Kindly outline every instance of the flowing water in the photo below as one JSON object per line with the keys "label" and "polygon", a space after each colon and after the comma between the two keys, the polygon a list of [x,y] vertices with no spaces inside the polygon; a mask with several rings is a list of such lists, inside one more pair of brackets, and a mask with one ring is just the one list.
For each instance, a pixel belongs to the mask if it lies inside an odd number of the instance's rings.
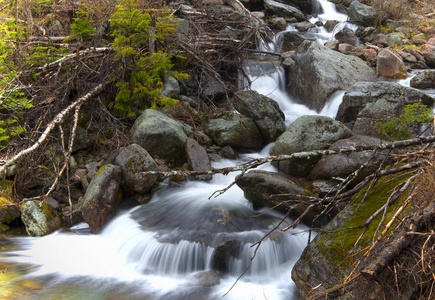
{"label": "flowing water", "polygon": [[[283,233],[278,229],[263,241],[257,251],[253,244],[261,240],[284,216],[268,210],[256,211],[244,197],[242,192],[236,185],[218,197],[210,197],[213,193],[229,186],[237,174],[228,175],[215,175],[210,182],[188,182],[179,187],[160,186],[149,203],[121,213],[105,227],[99,235],[90,234],[86,224],[80,224],[67,231],[59,231],[41,238],[14,238],[1,240],[0,271],[7,269],[0,277],[0,295],[7,299],[220,299],[226,293],[225,299],[298,299],[297,292],[291,280],[291,269],[307,244],[309,235],[305,226],[299,225],[297,229]],[[296,103],[286,94],[284,69],[279,62],[264,60],[260,56],[246,65],[246,71],[252,82],[251,88],[276,100],[285,114],[287,126],[299,116],[318,113]],[[244,155],[237,161],[223,160],[214,163],[214,167],[232,166],[255,158],[267,156],[271,145],[259,153]],[[335,19],[344,22],[345,16],[335,11],[329,2],[322,0],[323,14],[318,16],[318,20]],[[343,92],[336,92],[320,114],[335,117]],[[332,34],[321,31],[318,39],[330,39]],[[271,165],[265,165],[261,169],[275,171]],[[220,280],[216,282],[216,274],[209,270],[217,270]],[[289,224],[291,220],[285,220],[280,228]],[[245,275],[236,283],[237,279],[247,268]],[[286,30],[293,30],[291,26]]]}

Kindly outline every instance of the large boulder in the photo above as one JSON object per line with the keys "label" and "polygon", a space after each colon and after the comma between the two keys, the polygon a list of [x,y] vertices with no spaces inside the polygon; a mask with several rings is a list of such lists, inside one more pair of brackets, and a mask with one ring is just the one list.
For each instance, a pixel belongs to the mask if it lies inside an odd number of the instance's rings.
{"label": "large boulder", "polygon": [[352,1],[348,8],[348,16],[351,22],[359,25],[366,26],[374,26],[379,18],[379,15],[375,9],[370,6],[364,4],[360,2],[355,0],[356,1]]}
{"label": "large boulder", "polygon": [[364,61],[359,58],[342,54],[332,50],[316,42],[305,41],[298,49],[293,57],[294,62],[289,68],[289,72],[293,76],[289,76],[288,87],[288,91],[298,102],[318,111],[322,109],[334,91],[347,89],[355,83],[362,81],[373,81],[377,79],[374,70],[368,66]]}
{"label": "large boulder", "polygon": [[[347,138],[352,136],[352,132],[340,122],[336,121],[329,117],[321,116],[302,116],[295,120],[278,139],[271,150],[271,155],[291,154],[297,152],[326,149],[332,144],[338,140]],[[280,171],[296,177],[303,177],[307,176],[316,163],[320,160],[320,157],[310,157],[312,158],[286,160],[275,163]]]}
{"label": "large boulder", "polygon": [[101,229],[113,215],[120,199],[120,185],[122,174],[121,167],[109,164],[108,164],[101,167],[94,178],[92,179],[84,196],[81,209],[84,221],[89,224],[90,230],[94,233],[98,233]]}
{"label": "large boulder", "polygon": [[400,116],[405,106],[409,104],[420,103],[428,106],[432,106],[434,102],[433,98],[421,91],[392,82],[360,82],[348,89],[344,95],[338,111],[336,119],[347,124],[348,122],[351,127],[353,122],[352,131],[356,134],[367,135],[377,137],[382,137],[376,125],[377,122],[385,121],[392,116]]}
{"label": "large boulder", "polygon": [[48,204],[43,202],[35,201],[25,201],[21,206],[21,218],[26,228],[27,233],[31,236],[41,236],[46,235],[53,232],[61,227],[61,220],[58,214],[54,208]]}
{"label": "large boulder", "polygon": [[356,46],[358,43],[358,38],[353,30],[347,27],[345,27],[334,35],[335,38],[341,43],[349,44],[353,46]]}
{"label": "large boulder", "polygon": [[[390,150],[380,150],[378,151],[360,151],[348,153],[343,153],[332,155],[325,155],[322,158],[311,171],[308,177],[310,180],[329,179],[334,177],[345,178],[361,168],[362,165],[367,165],[359,171],[356,178],[351,182],[351,186],[355,185],[364,179],[367,175],[371,174],[377,170],[381,162],[384,162],[388,155]],[[363,146],[376,146],[382,144],[382,140],[374,137],[355,135],[355,136],[337,141],[330,146],[329,150],[337,151],[344,148]]]}
{"label": "large boulder", "polygon": [[151,109],[146,109],[136,120],[131,130],[131,137],[134,143],[138,144],[154,157],[158,157],[174,163],[184,163],[186,160],[185,143],[188,138],[184,130],[184,126],[179,122],[173,119],[161,112]]}
{"label": "large boulder", "polygon": [[[291,216],[298,217],[302,215],[306,209],[311,203],[308,197],[314,196],[312,189],[309,185],[295,178],[288,175],[264,171],[250,171],[237,177],[236,184],[244,191],[244,195],[247,200],[253,203],[254,207],[270,207],[286,213],[290,209]],[[311,224],[320,211],[312,210],[301,219],[307,224]]]}
{"label": "large boulder", "polygon": [[382,49],[378,54],[376,62],[376,68],[378,76],[387,78],[396,79],[406,79],[408,75],[405,66],[401,57],[390,49]]}
{"label": "large boulder", "polygon": [[255,91],[242,91],[236,93],[233,99],[234,106],[237,110],[237,111],[246,116],[252,118],[260,131],[265,141],[268,143],[275,141],[285,130],[285,122],[284,124],[285,117],[275,100],[262,95]]}
{"label": "large boulder", "polygon": [[228,145],[237,149],[243,148],[248,149],[259,149],[263,144],[263,139],[260,132],[252,119],[234,112],[227,111],[211,114],[206,116],[203,121],[203,127],[207,135],[211,137],[218,146],[226,146]]}
{"label": "large boulder", "polygon": [[295,17],[298,21],[302,21],[306,19],[302,11],[290,5],[284,4],[276,1],[270,0],[264,0],[264,6],[267,12],[278,15],[284,17],[290,18]]}
{"label": "large boulder", "polygon": [[120,167],[122,172],[122,176],[126,190],[133,192],[133,193],[144,194],[150,191],[152,187],[156,184],[158,177],[157,175],[144,175],[143,172],[148,171],[154,171],[158,169],[157,164],[147,151],[137,144],[132,144],[127,147],[122,149],[115,159],[114,163]]}
{"label": "large boulder", "polygon": [[434,89],[435,87],[435,70],[424,70],[411,79],[410,86],[414,88],[421,89]]}

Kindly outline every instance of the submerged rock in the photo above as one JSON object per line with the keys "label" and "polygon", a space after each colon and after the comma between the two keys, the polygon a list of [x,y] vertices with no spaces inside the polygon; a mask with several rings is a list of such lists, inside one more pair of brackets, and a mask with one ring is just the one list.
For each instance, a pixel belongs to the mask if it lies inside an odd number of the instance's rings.
{"label": "submerged rock", "polygon": [[98,233],[112,216],[116,210],[116,207],[120,199],[120,196],[121,168],[118,166],[108,164],[100,168],[96,176],[91,181],[84,197],[81,209],[84,221],[89,224],[90,229],[94,233]]}
{"label": "submerged rock", "polygon": [[[314,150],[320,150],[327,149],[333,143],[338,140],[352,136],[352,132],[340,122],[336,121],[329,117],[321,116],[302,116],[294,121],[284,133],[280,136],[271,150],[271,155],[291,154],[291,153]],[[301,159],[295,159],[276,162],[278,169],[287,174],[297,177],[306,177],[311,170],[321,157],[316,157]]]}
{"label": "submerged rock", "polygon": [[61,227],[61,220],[57,212],[53,207],[46,203],[42,203],[38,201],[25,201],[21,206],[21,218],[26,228],[27,233],[31,236],[41,236],[46,235],[53,232]]}
{"label": "submerged rock", "polygon": [[320,111],[333,93],[338,90],[343,90],[348,88],[357,82],[364,81],[373,81],[377,79],[374,70],[358,57],[346,55],[332,50],[316,42],[305,41],[298,49],[293,57],[294,62],[289,68],[290,75],[288,82],[288,91],[298,102],[318,111]]}

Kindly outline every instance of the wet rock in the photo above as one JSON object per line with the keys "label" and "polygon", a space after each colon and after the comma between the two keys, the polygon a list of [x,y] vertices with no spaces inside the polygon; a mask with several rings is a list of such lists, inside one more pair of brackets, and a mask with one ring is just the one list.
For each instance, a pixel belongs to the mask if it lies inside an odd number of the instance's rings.
{"label": "wet rock", "polygon": [[383,77],[394,79],[407,79],[407,73],[406,68],[400,56],[391,50],[389,49],[384,49],[380,51],[377,57],[377,64],[376,68],[378,76]]}
{"label": "wet rock", "polygon": [[154,171],[158,169],[157,164],[148,152],[140,146],[136,144],[132,144],[121,150],[117,157],[115,159],[114,164],[120,167],[122,172],[122,178],[124,182],[126,190],[133,192],[133,193],[144,194],[150,191],[152,187],[156,184],[158,177],[157,175],[146,175],[142,172],[149,171]]}
{"label": "wet rock", "polygon": [[230,240],[222,243],[216,246],[211,266],[214,269],[221,272],[226,272],[230,271],[229,268],[230,262],[235,258],[239,258],[239,254],[241,245],[241,240]]}
{"label": "wet rock", "polygon": [[287,26],[287,24],[286,20],[282,17],[276,17],[278,18],[273,18],[268,22],[270,23],[269,27],[272,29],[285,30]]}
{"label": "wet rock", "polygon": [[198,285],[202,287],[210,287],[218,285],[220,283],[220,279],[216,271],[212,270],[208,271],[204,271],[196,274],[195,277],[196,281],[195,285]]}
{"label": "wet rock", "polygon": [[108,164],[100,168],[96,176],[91,181],[84,197],[81,209],[84,221],[89,224],[90,229],[94,233],[98,233],[112,216],[116,210],[117,203],[119,202],[120,194],[121,168],[118,166]]}
{"label": "wet rock", "polygon": [[[251,171],[237,177],[236,183],[244,192],[245,198],[252,203],[257,208],[270,207],[286,213],[289,208],[293,217],[299,217],[311,203],[307,198],[303,198],[303,196],[311,196],[315,197],[311,187],[307,184],[289,175],[263,171]],[[303,221],[307,224],[311,224],[319,211],[313,210],[303,217]],[[300,204],[296,208],[292,208],[296,203]]]}
{"label": "wet rock", "polygon": [[419,73],[414,77],[411,79],[410,86],[414,88],[421,89],[431,89],[435,88],[435,70],[426,70]]}
{"label": "wet rock", "polygon": [[[194,140],[189,138],[186,142],[186,150],[188,162],[191,167],[192,171],[206,171],[211,170],[211,165],[206,149]],[[195,175],[194,177],[199,180],[211,180],[212,176],[210,175]]]}
{"label": "wet rock", "polygon": [[340,23],[340,21],[336,20],[327,20],[324,25],[324,27],[328,32],[332,32],[334,29],[336,25]]}
{"label": "wet rock", "polygon": [[[282,135],[280,136],[271,150],[271,155],[291,154],[297,152],[326,149],[332,144],[338,140],[352,136],[352,132],[340,122],[338,122],[328,117],[322,116],[302,116],[294,121]],[[313,158],[287,160],[274,163],[281,172],[297,177],[306,177],[316,163],[320,160],[320,157],[311,157]]]}
{"label": "wet rock", "polygon": [[358,1],[352,1],[347,10],[349,18],[351,22],[360,25],[367,26],[371,26],[375,25],[377,20],[378,20],[378,14],[375,9]]}
{"label": "wet rock", "polygon": [[139,145],[154,157],[158,157],[174,163],[182,163],[186,162],[185,143],[187,139],[187,135],[185,134],[184,127],[181,123],[169,117],[164,113],[151,109],[146,109],[136,120],[130,132],[133,142]]}
{"label": "wet rock", "polygon": [[300,21],[306,20],[305,19],[304,14],[298,9],[290,5],[284,4],[276,1],[270,0],[264,0],[264,6],[267,12],[278,15],[282,17],[289,17],[289,18],[293,17]]}
{"label": "wet rock", "polygon": [[358,43],[358,39],[353,30],[349,28],[345,27],[333,36],[341,43],[344,43],[349,44],[353,46],[356,46]]}
{"label": "wet rock", "polygon": [[362,60],[354,56],[345,55],[332,50],[316,42],[305,41],[298,49],[295,53],[294,62],[289,68],[289,72],[294,76],[289,76],[288,85],[288,91],[298,102],[318,111],[322,109],[329,98],[335,91],[346,89],[355,83],[361,81],[372,81],[376,80],[375,72]]}
{"label": "wet rock", "polygon": [[266,143],[274,142],[285,130],[285,125],[284,121],[285,117],[275,100],[262,95],[255,91],[243,91],[235,93],[233,100],[234,107],[242,114],[253,119],[261,133]]}
{"label": "wet rock", "polygon": [[[371,151],[361,151],[343,154],[327,155],[320,160],[313,169],[308,177],[310,180],[329,179],[333,177],[343,178],[344,179],[354,172],[360,169],[362,165],[367,164],[364,168],[360,170],[357,177],[352,181],[350,186],[353,186],[365,179],[365,177],[376,171],[381,163],[387,164],[385,160],[389,154],[389,150],[384,150],[375,152]],[[336,142],[329,147],[330,150],[334,150],[336,151],[345,148],[364,146],[376,146],[382,144],[382,140],[377,138],[359,135],[356,135],[347,139],[343,139]]]}
{"label": "wet rock", "polygon": [[389,116],[400,116],[404,106],[418,102],[428,106],[432,106],[434,102],[433,98],[419,90],[412,88],[406,87],[397,83],[391,82],[361,82],[356,84],[346,91],[343,97],[343,101],[339,108],[336,119],[342,122],[347,123],[355,122],[352,131],[356,134],[367,135],[377,137],[381,137],[375,123],[383,120]]}
{"label": "wet rock", "polygon": [[61,220],[58,214],[55,209],[46,203],[42,203],[38,201],[25,201],[21,206],[21,218],[26,228],[27,233],[31,236],[41,236],[46,235],[60,228],[61,224]]}
{"label": "wet rock", "polygon": [[237,149],[243,148],[248,149],[259,149],[263,144],[263,139],[257,127],[252,119],[241,115],[235,112],[231,112],[227,111],[227,112],[216,113],[206,116],[203,122],[203,127],[207,135],[209,135],[215,142],[218,146],[224,146],[228,145]]}
{"label": "wet rock", "polygon": [[314,24],[308,21],[304,21],[299,23],[298,23],[295,25],[296,29],[297,29],[302,32],[308,31],[308,30],[317,27]]}
{"label": "wet rock", "polygon": [[296,50],[305,40],[316,41],[317,37],[313,34],[294,31],[287,31],[280,33],[280,34],[279,38],[282,39],[282,51],[284,52]]}
{"label": "wet rock", "polygon": [[228,146],[224,146],[219,152],[222,157],[229,159],[237,159],[238,157],[238,153],[231,147],[227,145]]}

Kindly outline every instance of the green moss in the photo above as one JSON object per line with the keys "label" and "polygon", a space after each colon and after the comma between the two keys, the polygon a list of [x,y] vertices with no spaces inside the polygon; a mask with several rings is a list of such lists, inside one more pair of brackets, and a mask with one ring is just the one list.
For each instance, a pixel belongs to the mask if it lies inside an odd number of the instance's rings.
{"label": "green moss", "polygon": [[[386,203],[394,188],[408,179],[410,175],[405,173],[401,175],[394,175],[383,177],[374,185],[367,194],[367,188],[364,189],[351,200],[355,201],[342,212],[336,225],[328,229],[328,231],[339,231],[335,233],[322,234],[322,238],[317,242],[316,247],[325,258],[334,266],[342,268],[351,267],[353,262],[358,258],[365,253],[365,250],[371,243],[378,226],[382,218],[382,214],[376,217],[367,227],[342,230],[341,229],[361,226],[367,220]],[[383,225],[387,224],[391,219],[397,208],[406,198],[406,191],[396,202],[389,206]],[[357,253],[358,254],[349,259],[349,255]],[[381,232],[384,226],[380,226]]]}

